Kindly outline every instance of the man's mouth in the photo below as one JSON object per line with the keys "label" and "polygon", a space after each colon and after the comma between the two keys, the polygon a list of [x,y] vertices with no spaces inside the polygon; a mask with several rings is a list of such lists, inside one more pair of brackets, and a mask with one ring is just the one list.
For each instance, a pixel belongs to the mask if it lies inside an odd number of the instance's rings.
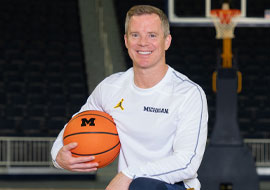
{"label": "man's mouth", "polygon": [[152,51],[137,51],[138,53],[144,55],[148,55],[152,53]]}

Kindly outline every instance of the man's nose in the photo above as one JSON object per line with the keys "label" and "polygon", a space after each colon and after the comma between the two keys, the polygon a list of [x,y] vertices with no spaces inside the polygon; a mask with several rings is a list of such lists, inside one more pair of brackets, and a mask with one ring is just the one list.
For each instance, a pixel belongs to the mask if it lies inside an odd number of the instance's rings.
{"label": "man's nose", "polygon": [[148,41],[147,37],[141,37],[139,41],[139,45],[142,46],[147,46],[148,45]]}

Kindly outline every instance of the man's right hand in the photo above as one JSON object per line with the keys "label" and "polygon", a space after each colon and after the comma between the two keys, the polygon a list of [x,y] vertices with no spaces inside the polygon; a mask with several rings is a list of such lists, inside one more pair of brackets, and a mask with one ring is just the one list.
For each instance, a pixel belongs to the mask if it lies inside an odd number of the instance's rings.
{"label": "man's right hand", "polygon": [[73,149],[78,145],[77,143],[73,142],[62,147],[59,151],[56,158],[56,161],[58,165],[67,170],[77,172],[87,172],[96,171],[97,169],[98,163],[96,162],[86,163],[92,161],[95,159],[93,156],[81,157],[73,157],[71,151]]}

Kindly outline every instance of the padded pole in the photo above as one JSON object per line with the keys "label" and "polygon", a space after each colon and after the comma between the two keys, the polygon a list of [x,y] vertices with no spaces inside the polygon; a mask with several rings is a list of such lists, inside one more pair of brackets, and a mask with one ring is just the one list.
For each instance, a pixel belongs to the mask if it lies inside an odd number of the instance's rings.
{"label": "padded pole", "polygon": [[226,38],[224,39],[223,40],[223,52],[222,56],[223,60],[222,67],[225,68],[232,68],[232,56],[233,58],[232,51],[232,43],[230,38]]}
{"label": "padded pole", "polygon": [[198,173],[199,175],[199,179],[202,185],[201,190],[259,190],[259,179],[256,170],[255,164],[251,153],[248,147],[243,142],[243,140],[240,134],[237,118],[237,105],[238,73],[236,69],[230,68],[222,69],[217,70],[216,79],[216,88],[217,92],[216,99],[216,119],[214,128],[211,137]]}

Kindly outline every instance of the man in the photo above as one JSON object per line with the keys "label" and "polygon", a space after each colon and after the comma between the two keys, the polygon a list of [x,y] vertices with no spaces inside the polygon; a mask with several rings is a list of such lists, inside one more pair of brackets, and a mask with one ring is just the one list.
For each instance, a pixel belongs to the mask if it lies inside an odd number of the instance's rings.
{"label": "man", "polygon": [[[121,143],[121,149],[119,157],[119,172],[109,184],[105,190],[149,190],[174,189],[182,190],[192,188],[199,190],[200,184],[197,178],[197,172],[203,156],[207,137],[207,124],[208,116],[206,98],[202,89],[196,84],[166,64],[165,53],[171,43],[168,20],[165,14],[160,10],[151,6],[133,6],[127,13],[124,38],[126,47],[133,62],[133,67],[125,72],[114,74],[108,77],[99,84],[82,107],[80,112],[87,110],[98,110],[106,112],[114,118]],[[87,172],[96,170],[97,163],[84,163],[95,159],[93,157],[81,158],[72,158],[70,150],[78,145],[74,143],[64,146],[62,140],[63,129],[52,147],[52,157],[56,166],[72,171],[78,171]]]}

